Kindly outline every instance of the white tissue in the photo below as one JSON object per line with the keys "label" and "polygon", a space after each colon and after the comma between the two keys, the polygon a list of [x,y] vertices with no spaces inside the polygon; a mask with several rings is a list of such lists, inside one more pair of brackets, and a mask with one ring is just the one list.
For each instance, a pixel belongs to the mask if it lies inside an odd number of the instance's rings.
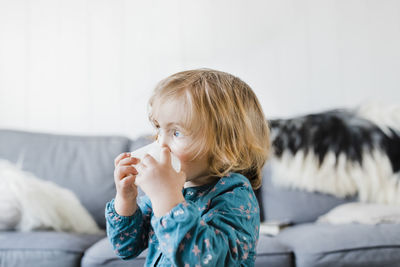
{"label": "white tissue", "polygon": [[[142,160],[145,155],[148,154],[150,155],[160,163],[161,147],[157,142],[154,142],[150,144],[140,148],[132,152],[131,153],[131,157],[135,157],[140,159]],[[174,169],[176,172],[180,172],[181,164],[178,158],[171,153],[171,164]]]}

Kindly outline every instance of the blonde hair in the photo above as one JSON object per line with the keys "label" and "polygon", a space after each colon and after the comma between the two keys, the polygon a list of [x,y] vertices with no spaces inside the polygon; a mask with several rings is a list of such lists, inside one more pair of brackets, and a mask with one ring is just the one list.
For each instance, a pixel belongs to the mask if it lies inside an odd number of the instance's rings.
{"label": "blonde hair", "polygon": [[153,123],[155,114],[160,104],[171,99],[181,99],[186,112],[184,124],[196,140],[190,148],[193,159],[201,155],[207,155],[210,174],[221,177],[225,176],[230,172],[239,172],[248,178],[253,188],[257,190],[261,185],[261,170],[267,158],[270,149],[269,134],[269,128],[258,99],[250,87],[240,79],[228,73],[209,69],[198,69],[180,72],[167,77],[157,85],[152,96],[149,101],[149,118]]}

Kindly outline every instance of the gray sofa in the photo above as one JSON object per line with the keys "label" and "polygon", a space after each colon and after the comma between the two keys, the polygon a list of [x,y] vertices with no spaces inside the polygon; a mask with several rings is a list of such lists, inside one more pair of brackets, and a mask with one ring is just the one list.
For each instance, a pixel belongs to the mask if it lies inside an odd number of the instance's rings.
{"label": "gray sofa", "polygon": [[[296,224],[286,229],[275,237],[260,235],[257,251],[256,266],[298,266],[302,267],[323,266],[400,266],[400,226],[391,224],[373,226],[352,224],[337,226],[313,223],[317,217],[337,205],[355,199],[341,199],[326,195],[276,187],[269,178],[270,166],[264,168],[264,185],[256,193],[262,209],[262,219],[289,219]],[[105,205],[115,194],[113,178],[113,159],[122,152],[131,151],[147,143],[147,139],[141,138],[134,140],[118,136],[76,136],[39,133],[0,129],[0,158],[15,162],[22,162],[23,169],[33,173],[40,178],[52,181],[73,191],[92,215],[100,227],[105,228],[104,209]],[[84,235],[46,231],[25,233],[8,231],[10,232],[0,232],[0,267],[17,266],[55,266],[59,267],[76,266],[90,267],[99,266],[144,266],[146,251],[133,261],[123,261],[115,256],[109,243],[104,235]]]}

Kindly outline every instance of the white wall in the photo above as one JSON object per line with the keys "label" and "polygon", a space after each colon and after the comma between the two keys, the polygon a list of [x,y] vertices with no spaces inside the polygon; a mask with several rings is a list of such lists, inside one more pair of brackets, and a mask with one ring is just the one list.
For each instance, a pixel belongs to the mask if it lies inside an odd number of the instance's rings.
{"label": "white wall", "polygon": [[0,128],[9,128],[60,133],[89,134],[118,134],[134,137],[151,130],[146,114],[146,102],[154,85],[161,79],[175,72],[190,68],[209,67],[233,73],[251,85],[258,96],[269,118],[284,117],[339,107],[353,107],[366,100],[378,100],[384,103],[400,103],[400,0],[380,0],[275,0],[265,1],[201,0],[147,1],[121,0],[0,0]]}

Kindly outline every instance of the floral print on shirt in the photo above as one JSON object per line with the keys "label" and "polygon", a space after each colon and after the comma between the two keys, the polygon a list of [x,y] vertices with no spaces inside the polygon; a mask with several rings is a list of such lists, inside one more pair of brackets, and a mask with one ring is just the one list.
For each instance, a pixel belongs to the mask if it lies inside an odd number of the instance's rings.
{"label": "floral print on shirt", "polygon": [[142,197],[135,214],[129,217],[119,216],[114,209],[114,199],[106,205],[107,234],[117,255],[124,259],[130,259],[135,257],[148,247],[148,252],[145,266],[253,266],[255,261],[256,249],[259,233],[260,220],[258,203],[248,179],[238,173],[232,173],[227,177],[223,177],[211,184],[183,189],[185,202],[179,204],[164,216],[157,217],[153,214],[150,199],[146,196]]}

